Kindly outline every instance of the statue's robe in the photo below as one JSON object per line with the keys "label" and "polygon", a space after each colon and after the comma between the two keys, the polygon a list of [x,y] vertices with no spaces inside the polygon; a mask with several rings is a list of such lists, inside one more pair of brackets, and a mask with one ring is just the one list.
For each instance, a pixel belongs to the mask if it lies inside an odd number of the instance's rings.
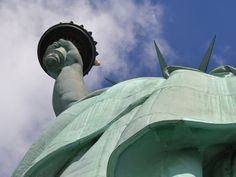
{"label": "statue's robe", "polygon": [[156,177],[162,170],[166,153],[195,148],[201,152],[203,157],[203,167],[209,169],[222,151],[228,148],[233,148],[236,141],[236,77],[218,77],[204,73],[188,70],[178,70],[171,73],[169,79],[159,78],[139,78],[122,82],[113,86],[98,94],[93,94],[79,101],[58,116],[26,154],[13,175],[15,177],[51,177],[55,176],[59,177]]}

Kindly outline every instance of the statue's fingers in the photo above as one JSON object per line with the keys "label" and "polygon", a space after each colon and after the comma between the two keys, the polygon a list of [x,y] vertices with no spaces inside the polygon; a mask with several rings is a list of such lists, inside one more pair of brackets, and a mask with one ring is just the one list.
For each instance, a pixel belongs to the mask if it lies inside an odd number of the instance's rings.
{"label": "statue's fingers", "polygon": [[50,50],[55,49],[61,46],[60,45],[58,42],[54,42],[54,43],[48,46],[47,50]]}
{"label": "statue's fingers", "polygon": [[51,45],[49,46],[48,46],[45,52],[46,53],[47,53],[51,50],[56,48],[55,47]]}
{"label": "statue's fingers", "polygon": [[60,47],[60,43],[59,42],[55,42],[51,45],[55,47],[55,48],[59,48]]}
{"label": "statue's fingers", "polygon": [[62,46],[68,51],[71,50],[76,49],[76,48],[72,42],[67,40],[61,39],[58,41],[61,45]]}
{"label": "statue's fingers", "polygon": [[66,41],[68,42],[68,49],[70,50],[77,49],[74,44],[70,41]]}
{"label": "statue's fingers", "polygon": [[63,39],[61,39],[57,42],[68,51],[69,50],[68,47],[68,41]]}
{"label": "statue's fingers", "polygon": [[60,39],[59,39],[58,43],[60,43],[62,45],[66,45],[67,41],[68,40]]}

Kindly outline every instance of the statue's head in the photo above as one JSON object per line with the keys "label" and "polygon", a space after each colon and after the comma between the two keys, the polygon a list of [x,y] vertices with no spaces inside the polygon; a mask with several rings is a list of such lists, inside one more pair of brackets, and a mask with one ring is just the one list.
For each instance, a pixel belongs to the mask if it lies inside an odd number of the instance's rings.
{"label": "statue's head", "polygon": [[[188,70],[192,70],[202,72],[206,72],[207,70],[210,59],[214,45],[216,37],[215,35],[206,53],[205,54],[203,59],[198,69],[191,68],[187,67],[177,66],[168,66],[166,63],[164,58],[154,40],[154,43],[155,47],[158,57],[162,73],[162,74],[164,78],[168,78],[171,73],[176,70],[183,69]],[[227,66],[221,66],[215,69],[209,73],[209,74],[221,77],[227,75],[232,75],[236,76],[236,69],[231,66],[225,65]]]}

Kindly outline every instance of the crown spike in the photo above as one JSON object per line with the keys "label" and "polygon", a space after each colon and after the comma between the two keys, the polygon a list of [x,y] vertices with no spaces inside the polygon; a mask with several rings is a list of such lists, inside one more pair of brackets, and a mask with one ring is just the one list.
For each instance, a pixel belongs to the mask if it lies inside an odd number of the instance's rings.
{"label": "crown spike", "polygon": [[169,76],[166,76],[165,70],[167,67],[167,65],[163,56],[161,53],[161,52],[156,43],[154,39],[154,42],[155,48],[158,58],[159,62],[163,77],[166,78]]}
{"label": "crown spike", "polygon": [[104,79],[113,85],[117,84],[118,83],[110,79],[105,77],[106,78]]}
{"label": "crown spike", "polygon": [[203,72],[206,72],[208,67],[209,61],[210,60],[214,45],[216,38],[216,34],[210,44],[210,46],[209,46],[207,51],[206,52],[202,61],[199,67],[199,70]]}

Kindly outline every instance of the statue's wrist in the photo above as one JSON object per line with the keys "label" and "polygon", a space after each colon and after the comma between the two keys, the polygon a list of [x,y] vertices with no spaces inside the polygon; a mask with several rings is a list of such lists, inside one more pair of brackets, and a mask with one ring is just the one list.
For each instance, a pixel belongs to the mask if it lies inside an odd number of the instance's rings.
{"label": "statue's wrist", "polygon": [[83,65],[80,63],[75,63],[70,66],[75,72],[77,72],[83,76]]}

